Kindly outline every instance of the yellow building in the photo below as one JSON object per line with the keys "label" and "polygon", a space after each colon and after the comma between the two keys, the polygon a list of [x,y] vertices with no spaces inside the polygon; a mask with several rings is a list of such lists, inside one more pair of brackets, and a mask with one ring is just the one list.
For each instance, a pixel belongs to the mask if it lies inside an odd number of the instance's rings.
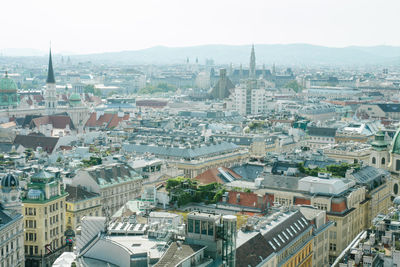
{"label": "yellow building", "polygon": [[67,194],[62,186],[61,179],[56,175],[45,171],[41,171],[31,177],[28,185],[27,192],[22,199],[24,205],[23,214],[24,212],[25,239],[24,243],[25,247],[25,252],[26,266],[50,266],[60,254],[68,249],[66,244],[64,235],[65,227],[65,203]]}
{"label": "yellow building", "polygon": [[249,223],[238,232],[236,244],[237,244],[236,255],[236,266],[261,266],[266,267],[281,266],[285,267],[304,266],[310,267],[313,266],[313,242],[314,238],[313,233],[313,225],[304,217],[300,211],[287,211],[283,212],[277,212],[270,216],[261,218],[256,224]]}
{"label": "yellow building", "polygon": [[66,190],[68,193],[66,200],[66,225],[67,229],[71,229],[75,232],[80,225],[81,219],[85,216],[102,216],[102,211],[101,198],[99,194],[90,192],[79,186],[66,185]]}

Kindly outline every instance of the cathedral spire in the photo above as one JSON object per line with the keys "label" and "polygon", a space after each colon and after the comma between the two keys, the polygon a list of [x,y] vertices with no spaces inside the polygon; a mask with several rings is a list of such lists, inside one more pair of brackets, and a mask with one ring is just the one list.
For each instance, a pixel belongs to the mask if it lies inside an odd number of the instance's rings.
{"label": "cathedral spire", "polygon": [[254,44],[252,45],[250,61],[249,72],[249,78],[252,79],[256,79],[256,72],[255,68],[256,66],[255,57]]}
{"label": "cathedral spire", "polygon": [[49,57],[48,74],[47,78],[46,83],[53,83],[54,85],[55,81],[53,67],[52,62],[52,58],[51,49],[50,47]]}

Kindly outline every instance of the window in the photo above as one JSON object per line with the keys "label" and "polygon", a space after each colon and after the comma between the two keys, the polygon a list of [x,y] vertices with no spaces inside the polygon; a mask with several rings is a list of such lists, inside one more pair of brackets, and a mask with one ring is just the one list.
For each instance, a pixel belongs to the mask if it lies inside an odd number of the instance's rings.
{"label": "window", "polygon": [[398,158],[396,161],[396,171],[400,171],[400,161]]}
{"label": "window", "polygon": [[192,219],[188,219],[188,231],[189,233],[193,233],[193,220]]}
{"label": "window", "polygon": [[199,234],[200,232],[200,221],[199,220],[195,220],[195,233]]}
{"label": "window", "polygon": [[372,157],[372,164],[376,164],[376,158],[374,157]]}
{"label": "window", "polygon": [[201,221],[201,234],[206,235],[207,233],[207,222],[205,221]]}
{"label": "window", "polygon": [[330,243],[330,250],[332,251],[336,251],[336,244],[332,243]]}
{"label": "window", "polygon": [[213,236],[213,229],[214,231],[213,224],[212,223],[208,223],[208,234],[209,236]]}
{"label": "window", "polygon": [[385,164],[385,160],[384,156],[381,160],[381,164],[384,165]]}

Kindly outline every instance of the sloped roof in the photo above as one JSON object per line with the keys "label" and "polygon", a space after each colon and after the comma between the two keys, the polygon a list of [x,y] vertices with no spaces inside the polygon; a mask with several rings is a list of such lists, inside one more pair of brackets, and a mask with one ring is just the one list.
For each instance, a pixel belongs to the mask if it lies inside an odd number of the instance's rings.
{"label": "sloped roof", "polygon": [[90,192],[86,190],[80,186],[75,186],[67,184],[66,186],[66,190],[69,194],[66,199],[68,201],[72,202],[84,200],[92,198],[100,196],[98,195],[100,194]]}
{"label": "sloped roof", "polygon": [[[216,183],[223,184],[228,182],[221,178],[221,174],[219,170],[218,169],[220,168],[212,168],[200,174],[194,178],[194,179],[198,181],[202,184],[208,184],[216,182]],[[221,168],[226,172],[230,174],[233,178],[238,179],[242,177],[230,169],[225,167],[219,167]]]}
{"label": "sloped roof", "polygon": [[149,153],[162,156],[178,157],[186,159],[190,159],[209,156],[215,154],[225,153],[236,150],[238,146],[232,143],[225,142],[221,142],[216,144],[206,145],[200,147],[190,148],[168,147],[155,146],[147,145],[127,144],[123,145],[123,149],[128,152],[136,152],[141,154],[145,153]]}
{"label": "sloped roof", "polygon": [[52,116],[44,116],[32,119],[31,126],[31,127],[35,127],[38,128],[42,125],[51,124],[54,128],[61,129],[65,129],[68,124],[71,130],[75,129],[74,125],[70,117],[69,116],[61,115],[54,115]]}
{"label": "sloped roof", "polygon": [[109,164],[107,165],[100,165],[91,167],[84,169],[97,184],[101,186],[105,186],[110,185],[124,181],[131,180],[141,176],[135,172],[132,168],[125,164]]}
{"label": "sloped roof", "polygon": [[114,113],[106,113],[102,115],[100,115],[97,119],[97,115],[94,111],[90,116],[88,120],[85,125],[85,127],[101,127],[105,126],[105,128],[113,128],[119,125],[120,122],[129,119],[129,114],[124,114],[124,116],[119,118],[118,114]]}
{"label": "sloped roof", "polygon": [[383,169],[377,168],[370,166],[366,166],[353,173],[352,175],[357,181],[357,183],[365,184],[380,178],[383,176],[386,176],[390,173]]}
{"label": "sloped roof", "polygon": [[14,144],[18,144],[21,145],[26,148],[30,148],[34,150],[38,147],[42,147],[44,151],[48,153],[52,153],[57,144],[57,143],[59,139],[58,137],[50,137],[35,135],[17,135],[14,140]]}
{"label": "sloped roof", "polygon": [[315,127],[307,127],[307,131],[308,135],[314,136],[329,137],[335,137],[337,129],[335,128],[316,127]]}
{"label": "sloped roof", "polygon": [[382,111],[387,112],[400,112],[400,104],[396,104],[395,103],[391,104],[377,104],[377,105]]}

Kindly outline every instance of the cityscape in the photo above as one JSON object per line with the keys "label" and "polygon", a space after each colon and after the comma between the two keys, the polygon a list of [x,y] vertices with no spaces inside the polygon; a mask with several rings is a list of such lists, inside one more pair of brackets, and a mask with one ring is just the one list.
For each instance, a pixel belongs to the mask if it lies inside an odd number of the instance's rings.
{"label": "cityscape", "polygon": [[[12,12],[0,18],[4,27],[0,51],[0,267],[262,267],[354,267],[358,266],[381,267],[400,266],[400,39],[393,34],[400,3],[371,1],[324,3],[312,0],[272,2],[254,0],[248,1],[189,3],[173,0],[144,3],[74,1],[25,1],[26,8],[19,14],[26,25],[11,21]],[[14,10],[20,4],[11,2],[2,6]],[[340,15],[341,21],[333,22]]]}

